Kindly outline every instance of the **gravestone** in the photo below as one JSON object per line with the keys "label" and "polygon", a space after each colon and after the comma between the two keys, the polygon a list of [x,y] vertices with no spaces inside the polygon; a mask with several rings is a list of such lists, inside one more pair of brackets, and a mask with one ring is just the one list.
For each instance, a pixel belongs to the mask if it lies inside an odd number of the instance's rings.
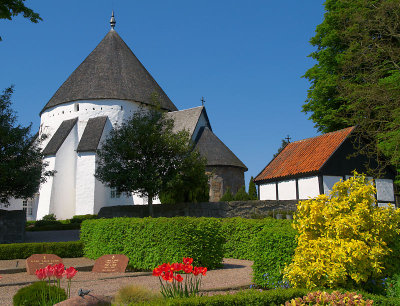
{"label": "gravestone", "polygon": [[44,268],[49,265],[53,265],[55,264],[62,263],[62,259],[58,256],[53,254],[34,254],[32,255],[26,259],[26,269],[28,274],[33,275],[35,274],[36,269],[39,269]]}
{"label": "gravestone", "polygon": [[129,261],[129,259],[127,256],[120,254],[113,254],[109,255],[104,255],[97,259],[93,267],[92,272],[99,273],[107,273],[120,272],[124,273],[126,268]]}

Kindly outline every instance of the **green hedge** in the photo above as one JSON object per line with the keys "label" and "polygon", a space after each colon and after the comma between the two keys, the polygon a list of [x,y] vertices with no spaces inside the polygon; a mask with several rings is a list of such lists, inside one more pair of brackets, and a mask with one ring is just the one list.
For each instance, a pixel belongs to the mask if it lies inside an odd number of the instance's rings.
{"label": "green hedge", "polygon": [[278,222],[273,226],[264,228],[257,237],[255,244],[255,254],[253,267],[253,277],[254,283],[265,288],[275,288],[282,279],[282,273],[284,268],[291,260],[297,245],[296,238],[296,231],[291,226],[291,222]]}
{"label": "green hedge", "polygon": [[62,258],[74,258],[83,256],[83,243],[80,241],[74,241],[70,242],[58,242],[36,243],[26,243],[4,244],[0,244],[0,260],[25,259],[34,254],[53,254],[57,255]]}
{"label": "green hedge", "polygon": [[181,262],[183,257],[194,257],[194,265],[204,266],[210,269],[222,267],[224,237],[221,230],[220,220],[213,218],[176,217],[174,218],[121,218],[90,220],[83,221],[81,229],[81,239],[85,246],[84,251],[85,257],[95,259],[105,254],[111,254],[115,253],[124,254],[130,258],[129,266],[136,269],[150,270],[165,262]]}
{"label": "green hedge", "polygon": [[[238,293],[227,295],[222,295],[206,296],[187,298],[180,298],[164,300],[162,305],[241,305],[245,306],[250,305],[269,305],[267,306],[283,305],[285,302],[297,297],[302,297],[307,294],[308,291],[303,289],[281,289],[279,290],[270,290],[266,291],[250,290],[242,291]],[[158,300],[150,305],[159,305],[160,301]]]}
{"label": "green hedge", "polygon": [[224,257],[227,258],[243,259],[248,260],[254,260],[256,245],[256,239],[261,230],[266,227],[279,227],[282,223],[285,226],[289,226],[292,222],[288,220],[279,220],[271,218],[257,219],[246,219],[238,217],[222,219],[222,225],[221,225],[226,241],[224,245]]}

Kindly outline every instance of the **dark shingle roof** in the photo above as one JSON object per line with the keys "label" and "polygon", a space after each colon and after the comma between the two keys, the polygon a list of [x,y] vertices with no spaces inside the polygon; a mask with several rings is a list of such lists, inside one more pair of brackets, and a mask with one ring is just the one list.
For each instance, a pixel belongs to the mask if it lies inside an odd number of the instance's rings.
{"label": "dark shingle roof", "polygon": [[290,143],[272,160],[254,180],[255,182],[301,174],[311,173],[319,171],[322,167],[332,155],[349,136],[355,128],[355,127],[348,128],[314,137]]}
{"label": "dark shingle roof", "polygon": [[196,107],[195,108],[187,109],[179,111],[170,112],[166,114],[166,117],[174,120],[174,125],[173,132],[176,133],[182,130],[185,130],[189,132],[190,136],[192,136],[194,132],[200,117],[201,113],[204,111],[208,126],[211,128],[204,106]]}
{"label": "dark shingle roof", "polygon": [[97,150],[106,122],[108,117],[106,116],[102,116],[100,117],[90,118],[86,126],[77,148],[77,152],[93,152]]}
{"label": "dark shingle roof", "polygon": [[45,106],[41,112],[49,108],[68,102],[80,100],[108,99],[127,100],[153,105],[154,103],[151,99],[151,94],[155,92],[159,94],[159,99],[161,104],[161,108],[171,111],[178,110],[161,88],[117,33],[112,29],[98,45],[61,86]]}
{"label": "dark shingle roof", "polygon": [[69,134],[76,123],[78,119],[79,118],[76,118],[72,119],[63,121],[54,134],[43,151],[44,156],[45,155],[55,155]]}
{"label": "dark shingle roof", "polygon": [[247,171],[248,169],[224,143],[208,128],[206,127],[200,131],[200,135],[194,149],[197,149],[201,155],[207,159],[207,166],[231,166],[243,168]]}

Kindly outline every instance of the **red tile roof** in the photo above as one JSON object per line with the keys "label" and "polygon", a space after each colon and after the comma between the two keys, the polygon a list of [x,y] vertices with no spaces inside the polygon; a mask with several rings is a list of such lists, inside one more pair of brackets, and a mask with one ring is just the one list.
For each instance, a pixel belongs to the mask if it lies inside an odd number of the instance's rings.
{"label": "red tile roof", "polygon": [[274,158],[254,180],[255,182],[260,181],[286,177],[300,174],[304,174],[318,171],[351,133],[356,128],[354,127],[348,128],[314,137],[290,143]]}

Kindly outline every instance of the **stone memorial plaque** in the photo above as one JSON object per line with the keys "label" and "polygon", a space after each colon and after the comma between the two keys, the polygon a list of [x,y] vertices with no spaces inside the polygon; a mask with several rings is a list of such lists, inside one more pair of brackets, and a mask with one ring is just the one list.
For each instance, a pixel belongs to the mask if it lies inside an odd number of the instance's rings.
{"label": "stone memorial plaque", "polygon": [[53,254],[34,254],[32,255],[26,259],[26,270],[28,274],[33,275],[35,274],[36,269],[39,269],[44,268],[49,265],[53,265],[55,264],[62,263],[62,259],[58,256]]}
{"label": "stone memorial plaque", "polygon": [[129,261],[129,259],[127,256],[120,254],[113,254],[109,255],[104,255],[97,259],[93,267],[92,272],[99,273],[107,273],[120,272],[124,273],[126,268]]}

